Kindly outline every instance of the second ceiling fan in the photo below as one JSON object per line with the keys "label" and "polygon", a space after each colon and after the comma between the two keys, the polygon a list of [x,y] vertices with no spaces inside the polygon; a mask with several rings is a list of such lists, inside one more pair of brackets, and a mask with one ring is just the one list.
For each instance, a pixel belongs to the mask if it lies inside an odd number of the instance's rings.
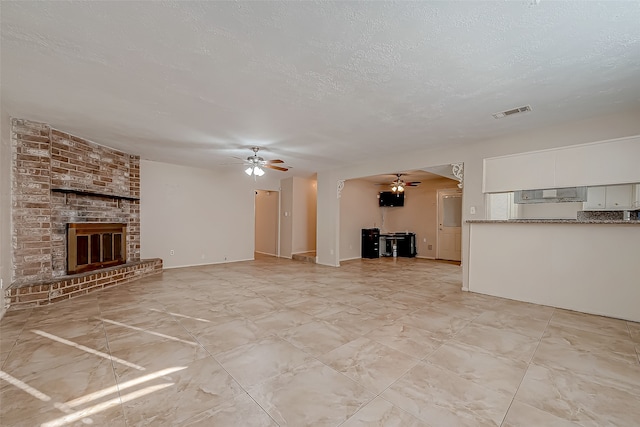
{"label": "second ceiling fan", "polygon": [[406,174],[397,173],[396,175],[396,179],[391,183],[391,188],[392,192],[397,193],[405,192],[404,191],[406,187],[413,187],[417,186],[422,182],[418,181],[406,182],[401,177]]}

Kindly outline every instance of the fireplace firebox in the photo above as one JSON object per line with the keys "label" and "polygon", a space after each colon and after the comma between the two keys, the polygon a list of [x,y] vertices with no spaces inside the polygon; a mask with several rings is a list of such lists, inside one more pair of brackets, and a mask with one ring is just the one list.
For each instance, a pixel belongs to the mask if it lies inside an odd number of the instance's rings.
{"label": "fireplace firebox", "polygon": [[68,223],[67,228],[67,274],[74,274],[126,263],[127,258],[126,249],[126,224],[120,223]]}

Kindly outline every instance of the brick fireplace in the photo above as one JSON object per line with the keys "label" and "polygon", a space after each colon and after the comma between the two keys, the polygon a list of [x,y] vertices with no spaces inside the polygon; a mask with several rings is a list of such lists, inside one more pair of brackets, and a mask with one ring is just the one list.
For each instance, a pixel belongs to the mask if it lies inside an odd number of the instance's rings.
{"label": "brick fireplace", "polygon": [[[127,282],[162,270],[162,260],[140,261],[140,218],[139,201],[140,189],[139,158],[89,141],[52,128],[47,124],[13,118],[11,123],[13,159],[12,184],[12,282],[5,294],[5,300],[11,307],[43,305],[113,285]],[[93,256],[95,263],[90,267],[74,252],[76,263],[69,261],[67,245],[69,239],[68,228],[73,232],[84,227],[94,228],[93,232],[86,233],[86,249],[97,248],[86,256]],[[97,230],[105,224],[120,224],[120,231]],[[85,238],[78,240],[84,251]],[[113,246],[116,241],[120,249],[114,252]],[[122,262],[113,262],[114,253]],[[103,269],[93,271],[94,267]],[[80,287],[81,282],[87,285]]]}

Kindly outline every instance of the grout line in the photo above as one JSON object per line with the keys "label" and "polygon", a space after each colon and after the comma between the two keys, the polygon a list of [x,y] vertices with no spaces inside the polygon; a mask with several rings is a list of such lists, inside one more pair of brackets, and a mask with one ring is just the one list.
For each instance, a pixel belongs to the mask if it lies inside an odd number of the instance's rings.
{"label": "grout line", "polygon": [[546,331],[549,327],[552,319],[556,311],[554,307],[551,317],[550,315],[546,326],[538,341],[536,347],[533,352],[525,370],[513,396],[510,403],[500,424],[502,426],[504,423],[514,401],[517,394],[532,363],[541,342],[545,335]]}

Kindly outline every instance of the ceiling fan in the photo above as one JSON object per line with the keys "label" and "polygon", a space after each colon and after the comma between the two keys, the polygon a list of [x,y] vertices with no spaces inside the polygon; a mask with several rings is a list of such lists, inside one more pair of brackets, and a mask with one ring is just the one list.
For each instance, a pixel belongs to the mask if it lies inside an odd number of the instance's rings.
{"label": "ceiling fan", "polygon": [[256,177],[263,176],[265,172],[264,172],[263,168],[267,168],[282,171],[288,171],[288,167],[277,166],[274,164],[281,164],[285,161],[278,159],[270,160],[266,160],[262,157],[258,156],[258,152],[261,147],[252,147],[254,154],[248,157],[244,160],[244,164],[248,166],[245,172],[247,175]]}
{"label": "ceiling fan", "polygon": [[396,174],[396,178],[391,184],[391,188],[392,192],[397,193],[405,192],[404,191],[406,187],[413,187],[418,186],[421,182],[417,181],[409,182],[405,182],[401,177],[406,174],[397,173],[399,174]]}

